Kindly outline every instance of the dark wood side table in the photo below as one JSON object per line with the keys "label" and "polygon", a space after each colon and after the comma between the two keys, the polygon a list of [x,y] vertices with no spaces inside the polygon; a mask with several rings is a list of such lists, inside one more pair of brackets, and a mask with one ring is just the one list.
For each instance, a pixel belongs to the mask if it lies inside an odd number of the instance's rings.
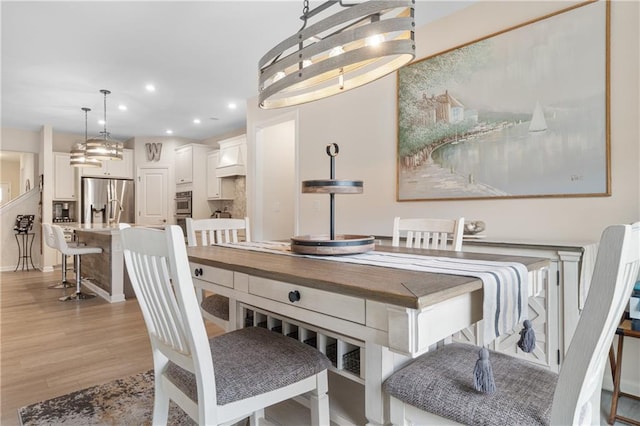
{"label": "dark wood side table", "polygon": [[613,342],[610,349],[609,358],[613,379],[613,390],[611,408],[610,414],[608,420],[608,424],[612,424],[617,420],[633,425],[640,426],[640,421],[621,416],[617,414],[617,409],[618,401],[621,396],[634,399],[640,401],[640,396],[627,393],[620,391],[620,381],[622,366],[623,345],[625,337],[629,337],[640,338],[640,330],[632,330],[631,326],[632,320],[625,316],[616,331],[618,337],[617,352],[614,353]]}
{"label": "dark wood side table", "polygon": [[35,237],[35,233],[31,232],[32,231],[35,215],[17,215],[15,225],[13,229],[15,233],[15,237],[18,247],[19,256],[18,259],[18,263],[14,271],[17,271],[22,262],[22,270],[29,270],[29,260],[34,270],[36,269],[33,263],[32,254],[32,248]]}

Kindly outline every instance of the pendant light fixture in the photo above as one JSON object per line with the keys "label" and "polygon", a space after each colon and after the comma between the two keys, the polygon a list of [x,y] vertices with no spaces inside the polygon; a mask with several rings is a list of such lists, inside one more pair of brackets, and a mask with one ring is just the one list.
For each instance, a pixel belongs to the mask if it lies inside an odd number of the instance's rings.
{"label": "pendant light fixture", "polygon": [[81,142],[74,144],[70,152],[70,165],[76,167],[95,167],[97,168],[102,167],[102,162],[96,159],[91,159],[86,157],[86,142],[88,138],[87,133],[87,113],[92,110],[86,107],[80,108],[85,114],[85,133],[84,142]]}
{"label": "pendant light fixture", "polygon": [[86,154],[87,158],[101,160],[123,160],[123,143],[115,140],[111,139],[107,130],[106,107],[106,96],[112,92],[108,90],[103,89],[99,91],[104,95],[104,130],[101,132],[99,137],[95,137],[86,141]]}
{"label": "pendant light fixture", "polygon": [[[259,62],[259,106],[265,109],[292,106],[328,97],[363,85],[389,74],[411,61],[415,56],[414,27],[414,0],[368,1],[350,5],[343,4],[343,0],[329,0],[309,11],[309,0],[304,0],[302,19],[304,23],[298,33],[286,39],[263,56]],[[337,5],[344,8],[308,26],[311,19]]]}

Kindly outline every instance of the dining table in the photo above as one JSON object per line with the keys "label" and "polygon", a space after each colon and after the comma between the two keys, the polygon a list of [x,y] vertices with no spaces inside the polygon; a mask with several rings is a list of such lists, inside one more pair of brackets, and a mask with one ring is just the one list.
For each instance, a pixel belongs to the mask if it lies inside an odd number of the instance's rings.
{"label": "dining table", "polygon": [[[248,326],[262,326],[317,347],[332,360],[331,370],[341,379],[347,379],[344,386],[329,384],[332,420],[340,424],[384,424],[388,422],[382,384],[388,376],[411,360],[476,323],[490,321],[485,306],[489,296],[486,278],[474,272],[441,270],[440,263],[482,264],[486,275],[496,275],[506,265],[517,265],[524,273],[524,296],[540,293],[548,283],[549,260],[545,258],[383,246],[377,246],[369,253],[340,256],[301,255],[290,251],[286,242],[269,242],[253,244],[234,244],[188,247],[187,252],[195,288],[227,296],[230,300],[229,317],[232,329]],[[354,384],[363,390],[362,397],[353,396],[358,392],[344,391]],[[498,297],[498,305],[515,306],[515,301],[501,302]],[[349,410],[354,407],[358,410],[354,415]],[[525,318],[527,306],[523,307]]]}

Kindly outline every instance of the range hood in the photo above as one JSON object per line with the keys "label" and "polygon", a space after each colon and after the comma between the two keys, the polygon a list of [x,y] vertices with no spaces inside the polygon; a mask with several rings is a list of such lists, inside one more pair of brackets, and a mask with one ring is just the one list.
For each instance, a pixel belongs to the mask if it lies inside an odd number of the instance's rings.
{"label": "range hood", "polygon": [[216,171],[216,178],[239,176],[243,176],[246,175],[246,135],[218,142],[220,148],[218,164]]}

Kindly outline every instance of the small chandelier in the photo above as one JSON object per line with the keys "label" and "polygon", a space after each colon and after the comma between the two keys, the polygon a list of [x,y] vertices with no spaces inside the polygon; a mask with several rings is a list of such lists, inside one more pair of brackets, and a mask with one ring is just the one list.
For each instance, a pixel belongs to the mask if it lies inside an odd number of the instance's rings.
{"label": "small chandelier", "polygon": [[101,132],[99,137],[95,137],[86,141],[86,154],[87,158],[101,160],[123,160],[123,143],[112,139],[109,136],[106,125],[106,98],[110,91],[103,89],[99,91],[104,94],[104,130]]}
{"label": "small chandelier", "polygon": [[[284,40],[262,57],[259,63],[259,107],[266,109],[292,106],[331,96],[363,85],[389,74],[411,61],[415,56],[414,27],[414,0],[368,1],[351,5],[343,4],[342,0],[330,0],[309,11],[309,0],[304,0],[303,14],[300,19],[304,22],[298,33]],[[346,8],[307,27],[308,20],[337,4]]]}
{"label": "small chandelier", "polygon": [[74,167],[102,167],[102,162],[96,159],[91,159],[86,157],[86,153],[87,129],[87,113],[92,110],[86,107],[80,108],[85,114],[85,136],[84,140],[85,142],[81,142],[74,144],[70,152],[70,165]]}

